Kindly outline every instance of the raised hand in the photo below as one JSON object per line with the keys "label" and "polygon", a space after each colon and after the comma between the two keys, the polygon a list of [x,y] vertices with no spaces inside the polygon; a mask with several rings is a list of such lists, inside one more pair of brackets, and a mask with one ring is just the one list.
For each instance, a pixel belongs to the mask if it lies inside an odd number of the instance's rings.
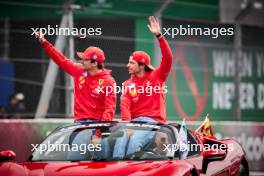
{"label": "raised hand", "polygon": [[149,19],[149,24],[147,25],[149,29],[151,32],[152,33],[156,36],[160,35],[161,33],[160,25],[158,21],[154,16],[150,16]]}
{"label": "raised hand", "polygon": [[35,36],[39,41],[40,42],[42,43],[43,42],[47,39],[44,38],[44,35],[39,31],[40,32],[35,32]]}

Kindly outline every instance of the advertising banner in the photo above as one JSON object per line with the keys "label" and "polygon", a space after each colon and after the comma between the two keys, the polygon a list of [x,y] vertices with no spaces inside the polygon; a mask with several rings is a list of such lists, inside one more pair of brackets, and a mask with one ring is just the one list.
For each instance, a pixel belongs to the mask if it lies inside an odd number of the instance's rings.
{"label": "advertising banner", "polygon": [[[213,120],[230,120],[228,121],[236,120],[235,115],[236,110],[235,105],[235,56],[233,48],[234,46],[234,29],[232,25],[196,23],[192,23],[168,20],[164,20],[163,25],[164,35],[168,40],[173,51],[173,67],[167,82],[168,89],[167,100],[167,112],[169,120],[177,120],[183,118],[193,121],[201,120],[208,112]],[[244,27],[242,31],[245,35],[242,39],[243,45],[238,62],[238,67],[240,79],[240,90],[239,94],[240,98],[241,121],[262,121],[264,112],[264,48],[259,46],[252,46],[255,36],[249,33],[253,29]],[[221,33],[224,29],[227,33]],[[258,33],[258,29],[254,30]]]}

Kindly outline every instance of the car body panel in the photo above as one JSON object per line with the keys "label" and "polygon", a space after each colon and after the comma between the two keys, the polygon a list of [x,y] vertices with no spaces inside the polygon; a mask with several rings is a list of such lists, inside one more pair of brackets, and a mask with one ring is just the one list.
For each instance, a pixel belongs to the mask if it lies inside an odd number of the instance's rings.
{"label": "car body panel", "polygon": [[[137,161],[139,162],[132,161],[110,162],[35,162],[13,163],[9,163],[10,170],[7,172],[0,172],[2,176],[3,175],[24,176],[77,176],[92,176],[96,175],[101,176],[109,175],[114,176],[122,175],[139,176],[146,176],[150,175],[153,176],[157,175],[161,175],[171,176],[176,174],[183,175],[189,175],[190,170],[193,166],[183,161],[176,161]],[[4,166],[0,166],[0,170],[4,171],[2,170]]]}
{"label": "car body panel", "polygon": [[[161,176],[159,175],[171,176],[175,175],[184,176],[190,175],[190,173],[194,171],[202,175],[218,176],[229,175],[233,176],[238,175],[239,169],[243,159],[246,163],[245,153],[239,143],[231,139],[221,140],[206,137],[192,130],[187,131],[195,138],[196,142],[202,146],[209,142],[213,144],[215,143],[219,144],[232,145],[234,150],[227,150],[224,158],[210,162],[209,161],[205,171],[205,157],[203,152],[204,148],[196,154],[191,156],[184,160],[180,160],[176,158],[163,160],[149,160],[141,161],[143,160],[125,161],[106,161],[102,162],[96,161],[31,161],[17,163],[12,161],[0,162],[0,175],[7,176],[82,176],[109,175],[113,176],[118,175],[141,176]],[[179,130],[179,126],[171,125],[164,125],[169,127],[172,131]],[[57,130],[63,129],[62,127]]]}
{"label": "car body panel", "polygon": [[[218,143],[222,143],[227,145],[229,147],[226,153],[226,155],[224,159],[219,161],[214,161],[209,163],[205,174],[210,176],[217,175],[221,176],[222,175],[234,176],[238,175],[239,171],[239,168],[242,160],[245,159],[245,153],[242,148],[242,147],[239,143],[232,139],[230,139],[218,140],[205,137],[198,133],[192,131],[192,133],[201,144],[205,144],[207,140],[214,141]],[[203,160],[205,158],[202,155],[191,157],[185,160],[191,163],[196,167],[200,174],[202,174],[202,170]]]}

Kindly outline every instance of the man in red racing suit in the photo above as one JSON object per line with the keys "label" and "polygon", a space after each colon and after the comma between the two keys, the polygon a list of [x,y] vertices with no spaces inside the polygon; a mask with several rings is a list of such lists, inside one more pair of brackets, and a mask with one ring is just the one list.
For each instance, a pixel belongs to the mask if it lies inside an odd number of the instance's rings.
{"label": "man in red racing suit", "polygon": [[91,46],[87,48],[84,52],[77,52],[77,55],[82,59],[80,63],[76,63],[67,58],[47,41],[42,34],[36,32],[36,36],[39,40],[43,47],[45,51],[49,56],[58,66],[64,70],[73,77],[74,81],[74,116],[75,122],[92,121],[111,121],[115,113],[116,105],[116,95],[114,91],[115,81],[111,76],[111,71],[104,68],[103,62],[105,61],[104,53],[100,48]]}
{"label": "man in red racing suit", "polygon": [[[150,58],[148,54],[143,51],[137,51],[133,52],[129,59],[127,66],[129,74],[131,75],[130,79],[125,81],[123,84],[123,92],[121,96],[121,118],[125,121],[140,121],[154,123],[160,123],[164,124],[166,121],[166,116],[165,93],[167,93],[167,87],[164,85],[171,69],[173,56],[170,48],[167,42],[161,32],[158,20],[154,17],[150,15],[148,28],[156,37],[159,43],[162,55],[161,65],[156,69],[150,65]],[[113,158],[121,158],[125,156],[141,150],[146,143],[154,137],[154,133],[147,131],[133,131],[126,131],[122,137],[118,138],[113,153]]]}
{"label": "man in red racing suit", "polygon": [[122,120],[128,121],[131,120],[138,120],[143,119],[139,117],[145,117],[144,120],[148,119],[151,121],[155,121],[161,123],[166,123],[166,118],[165,93],[167,93],[167,87],[165,86],[165,82],[171,69],[173,56],[170,48],[164,37],[161,34],[160,28],[158,22],[154,17],[149,17],[150,24],[149,28],[152,33],[156,36],[161,50],[162,56],[161,64],[157,69],[153,68],[150,64],[150,58],[148,54],[142,51],[137,51],[132,54],[129,59],[129,63],[127,65],[129,73],[131,76],[131,78],[123,83],[125,90],[121,97],[121,114]]}
{"label": "man in red racing suit", "polygon": [[[79,63],[76,63],[67,58],[47,41],[41,33],[35,33],[36,37],[38,38],[44,49],[49,56],[59,67],[63,69],[74,78],[74,115],[75,123],[79,124],[83,122],[112,121],[113,117],[115,113],[116,105],[116,95],[114,91],[115,84],[115,80],[111,76],[111,71],[104,68],[103,64],[105,60],[104,52],[100,48],[91,46],[87,48],[84,52],[77,52],[77,55],[83,60]],[[88,156],[93,157],[104,157],[100,154],[104,152],[87,152],[83,155],[79,147],[85,144],[87,147],[89,143],[93,143],[94,139],[100,138],[100,134],[97,133],[98,131],[91,132],[90,130],[83,130],[79,132],[73,132],[70,137],[70,145],[73,146],[73,145],[78,146],[78,150],[70,151],[67,156],[69,160],[84,160],[88,158]],[[102,150],[107,146],[107,140],[101,140]]]}

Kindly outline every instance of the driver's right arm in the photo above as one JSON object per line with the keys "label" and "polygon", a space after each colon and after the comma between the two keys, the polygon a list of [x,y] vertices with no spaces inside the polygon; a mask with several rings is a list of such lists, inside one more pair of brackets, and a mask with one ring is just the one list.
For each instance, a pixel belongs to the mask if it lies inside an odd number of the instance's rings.
{"label": "driver's right arm", "polygon": [[78,69],[82,68],[81,64],[79,63],[75,63],[69,59],[67,58],[58,50],[49,42],[45,39],[43,35],[39,33],[36,33],[36,38],[38,38],[43,47],[45,51],[48,55],[59,67],[63,69],[68,73],[73,76],[75,76],[78,70]]}

